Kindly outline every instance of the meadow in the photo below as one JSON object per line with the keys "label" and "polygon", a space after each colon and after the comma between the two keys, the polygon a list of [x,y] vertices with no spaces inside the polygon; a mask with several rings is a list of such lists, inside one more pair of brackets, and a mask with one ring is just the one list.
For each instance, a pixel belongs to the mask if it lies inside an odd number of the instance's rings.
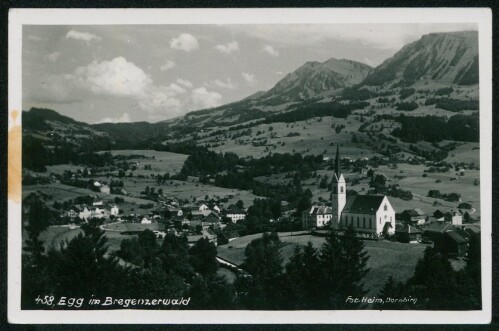
{"label": "meadow", "polygon": [[[422,256],[427,245],[423,244],[405,244],[396,242],[364,240],[365,247],[370,257],[367,266],[370,270],[364,280],[365,288],[369,291],[367,295],[376,295],[390,275],[397,281],[404,281],[413,275],[417,262]],[[310,241],[315,248],[319,249],[326,239],[323,237],[319,237],[308,234],[290,235],[290,233],[279,233],[279,237],[282,243],[282,246],[280,251],[283,258],[283,266],[288,262],[294,251],[295,245],[299,245],[304,246]],[[239,265],[243,263],[245,259],[244,251],[246,246],[253,240],[261,237],[261,233],[238,238],[227,244],[216,247],[220,257],[233,263]]]}

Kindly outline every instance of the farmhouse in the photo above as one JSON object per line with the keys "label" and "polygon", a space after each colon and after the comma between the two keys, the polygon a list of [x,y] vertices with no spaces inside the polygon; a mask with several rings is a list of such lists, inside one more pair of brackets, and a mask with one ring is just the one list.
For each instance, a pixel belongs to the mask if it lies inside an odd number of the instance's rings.
{"label": "farmhouse", "polygon": [[463,217],[461,212],[458,210],[451,210],[445,214],[444,217],[444,218],[446,222],[449,222],[453,225],[461,225]]}
{"label": "farmhouse", "polygon": [[421,237],[422,231],[413,226],[409,225],[405,225],[400,228],[396,230],[396,233],[398,241],[405,243],[414,243],[421,242]]}
{"label": "farmhouse", "polygon": [[417,209],[410,209],[404,210],[401,214],[401,219],[405,224],[418,225],[423,225],[425,222],[425,213],[419,208],[415,208]]}
{"label": "farmhouse", "polygon": [[469,245],[468,240],[462,236],[456,231],[452,230],[453,231],[448,231],[443,234],[435,243],[435,247],[441,252],[445,254],[453,256],[462,257],[466,256]]}

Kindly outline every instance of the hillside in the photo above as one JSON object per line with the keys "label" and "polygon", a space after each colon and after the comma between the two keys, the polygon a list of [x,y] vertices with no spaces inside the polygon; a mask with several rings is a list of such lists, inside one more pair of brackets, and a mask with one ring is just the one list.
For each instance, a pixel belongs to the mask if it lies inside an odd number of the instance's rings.
{"label": "hillside", "polygon": [[424,36],[419,40],[405,46],[391,58],[388,59],[372,71],[368,75],[361,85],[382,86],[388,86],[392,87],[398,84],[405,86],[413,85],[416,81],[430,81],[435,83],[444,84],[470,85],[478,83],[478,33],[474,31],[464,31],[466,32],[442,33],[432,33]]}
{"label": "hillside", "polygon": [[270,100],[285,102],[290,101],[302,101],[332,93],[338,89],[355,85],[363,81],[372,68],[365,64],[358,62],[343,59],[339,60],[332,58],[322,63],[318,62],[308,62],[293,72],[288,74],[271,89],[257,99],[261,101]]}
{"label": "hillside", "polygon": [[407,156],[417,155],[436,160],[446,157],[449,152],[434,144],[444,141],[478,142],[478,112],[477,32],[459,32],[455,33],[437,33],[426,35],[419,40],[405,46],[392,57],[373,69],[359,62],[333,59],[323,62],[308,62],[286,76],[268,91],[260,91],[240,101],[214,108],[191,112],[183,117],[161,122],[109,123],[91,125],[75,121],[50,110],[36,109],[24,113],[24,135],[51,149],[67,145],[77,152],[114,149],[144,149],[159,148],[173,152],[188,153],[189,146],[196,144],[220,151],[231,150],[242,155],[262,156],[275,149],[293,152],[329,154],[332,140],[353,146],[353,153],[392,155],[396,151]]}

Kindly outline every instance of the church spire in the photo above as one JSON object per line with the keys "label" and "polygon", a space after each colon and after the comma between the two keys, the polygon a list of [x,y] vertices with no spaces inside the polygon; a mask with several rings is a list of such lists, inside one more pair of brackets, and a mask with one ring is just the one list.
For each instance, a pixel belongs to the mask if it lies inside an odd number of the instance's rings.
{"label": "church spire", "polygon": [[335,162],[335,172],[337,177],[339,178],[341,174],[341,162],[339,154],[339,145],[337,145],[337,148]]}

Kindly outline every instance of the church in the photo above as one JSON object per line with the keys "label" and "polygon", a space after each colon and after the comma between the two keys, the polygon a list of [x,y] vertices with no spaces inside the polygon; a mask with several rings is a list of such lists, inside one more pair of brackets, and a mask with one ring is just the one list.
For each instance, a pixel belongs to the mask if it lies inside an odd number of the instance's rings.
{"label": "church", "polygon": [[309,228],[322,227],[328,224],[334,229],[346,228],[347,226],[352,225],[359,232],[382,235],[385,231],[390,234],[395,234],[395,212],[387,196],[381,195],[353,195],[347,196],[346,191],[346,182],[341,170],[341,162],[339,154],[339,147],[337,147],[335,162],[335,171],[332,182],[331,208],[322,206],[312,206],[310,210],[305,211],[302,216],[303,228]]}

